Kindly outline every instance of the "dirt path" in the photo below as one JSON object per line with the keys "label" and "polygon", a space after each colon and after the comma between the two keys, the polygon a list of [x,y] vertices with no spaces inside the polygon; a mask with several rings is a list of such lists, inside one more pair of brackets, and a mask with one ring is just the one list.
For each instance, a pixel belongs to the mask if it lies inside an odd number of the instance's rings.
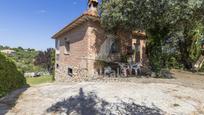
{"label": "dirt path", "polygon": [[[75,83],[56,83],[43,85],[39,86],[31,87],[27,89],[22,89],[14,92],[10,95],[2,100],[0,100],[0,114],[15,115],[46,115],[65,114],[65,113],[74,115],[83,114],[83,115],[108,114],[119,115],[128,114],[132,115],[137,114],[157,115],[162,114],[180,114],[184,115],[189,114],[204,114],[204,89],[203,84],[204,76],[194,75],[187,73],[176,72],[176,79],[169,80],[161,79],[140,79],[132,78],[121,81],[120,79],[116,79],[108,82],[106,80],[89,82]],[[18,98],[14,98],[19,92],[23,92]],[[15,104],[10,102],[16,102]]]}

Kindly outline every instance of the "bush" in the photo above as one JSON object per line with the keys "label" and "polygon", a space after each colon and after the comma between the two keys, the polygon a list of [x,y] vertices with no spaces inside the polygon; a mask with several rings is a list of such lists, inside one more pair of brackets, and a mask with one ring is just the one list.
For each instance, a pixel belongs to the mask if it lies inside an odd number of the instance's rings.
{"label": "bush", "polygon": [[204,63],[203,65],[199,71],[202,72],[204,72]]}
{"label": "bush", "polygon": [[21,87],[25,85],[26,85],[26,81],[22,73],[18,71],[17,67],[16,66],[12,60],[8,58],[1,54],[0,55],[0,97],[4,96],[4,95],[13,90]]}

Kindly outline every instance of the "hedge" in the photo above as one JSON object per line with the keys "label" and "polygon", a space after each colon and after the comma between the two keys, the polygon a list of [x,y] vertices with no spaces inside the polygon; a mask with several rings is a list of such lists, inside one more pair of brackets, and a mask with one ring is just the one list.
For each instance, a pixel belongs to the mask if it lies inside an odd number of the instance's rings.
{"label": "hedge", "polygon": [[13,90],[21,87],[25,85],[26,85],[26,81],[22,73],[18,71],[18,70],[14,62],[13,61],[2,54],[0,54],[0,97],[4,96],[5,95],[9,92]]}

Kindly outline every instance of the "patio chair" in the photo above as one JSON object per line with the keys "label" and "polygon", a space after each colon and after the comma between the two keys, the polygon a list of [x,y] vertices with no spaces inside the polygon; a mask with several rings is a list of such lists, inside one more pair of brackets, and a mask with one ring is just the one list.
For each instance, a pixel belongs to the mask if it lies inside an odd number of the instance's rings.
{"label": "patio chair", "polygon": [[141,71],[141,64],[139,63],[135,63],[137,64],[132,64],[131,66],[131,70],[133,70],[135,74],[135,75],[139,75],[138,72],[140,73]]}
{"label": "patio chair", "polygon": [[116,76],[116,72],[109,66],[107,67],[105,67],[104,70],[104,74],[110,76],[108,77],[112,76]]}
{"label": "patio chair", "polygon": [[121,74],[124,75],[126,78],[128,76],[129,66],[127,64],[123,63],[116,63],[120,66]]}

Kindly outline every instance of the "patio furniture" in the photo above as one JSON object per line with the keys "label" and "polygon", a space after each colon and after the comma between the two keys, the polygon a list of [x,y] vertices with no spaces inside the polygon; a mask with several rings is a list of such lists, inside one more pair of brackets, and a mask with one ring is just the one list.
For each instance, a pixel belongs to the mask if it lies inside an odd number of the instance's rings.
{"label": "patio furniture", "polygon": [[139,75],[140,72],[141,74],[141,64],[139,63],[135,63],[137,64],[132,64],[131,66],[131,70],[133,70],[135,74],[135,75]]}
{"label": "patio furniture", "polygon": [[126,78],[128,75],[128,73],[130,69],[129,65],[124,63],[116,62],[119,66],[120,68],[120,74],[125,76]]}
{"label": "patio furniture", "polygon": [[109,66],[107,67],[105,67],[104,70],[104,74],[110,76],[108,77],[112,76],[116,76],[116,72]]}

